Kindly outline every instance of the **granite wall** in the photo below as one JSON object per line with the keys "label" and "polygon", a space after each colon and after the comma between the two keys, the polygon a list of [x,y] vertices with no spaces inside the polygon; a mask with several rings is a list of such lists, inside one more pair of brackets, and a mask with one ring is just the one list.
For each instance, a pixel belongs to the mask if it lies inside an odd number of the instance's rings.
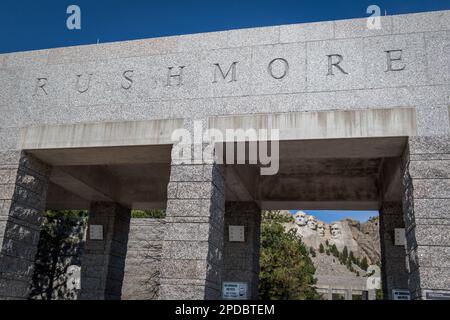
{"label": "granite wall", "polygon": [[[45,220],[44,230],[53,240],[48,242],[48,237],[39,242],[38,253],[36,257],[34,274],[29,299],[46,299],[50,300],[61,299],[71,300],[79,298],[80,292],[80,273],[71,274],[71,267],[75,266],[80,268],[85,245],[85,234],[87,230],[86,218],[55,218],[50,221]],[[161,219],[133,218],[130,222],[130,231],[128,241],[125,267],[123,279],[121,299],[154,300],[158,298],[160,281],[160,270],[162,243],[162,236],[165,220]],[[49,270],[53,268],[54,272],[49,276]],[[42,271],[48,273],[43,276]],[[53,282],[50,288],[50,281]]]}
{"label": "granite wall", "polygon": [[[404,199],[410,271],[410,285],[415,297],[426,297],[426,289],[449,289],[448,229],[448,203],[450,188],[448,181],[450,74],[450,10],[424,13],[381,17],[381,29],[367,28],[367,19],[356,19],[238,30],[14,53],[0,55],[0,199],[1,203],[0,238],[2,245],[0,260],[0,298],[24,298],[27,292],[38,241],[41,213],[45,206],[48,167],[22,154],[21,130],[33,126],[153,120],[158,119],[181,119],[187,129],[191,129],[193,119],[205,122],[217,116],[344,110],[413,108],[415,112],[414,135],[411,139],[404,167]],[[162,245],[161,298],[218,298],[220,293],[223,234],[224,196],[223,177],[216,174],[215,165],[181,166],[172,162],[172,174],[168,189],[167,224]],[[359,136],[383,136],[383,132],[367,132]],[[392,127],[403,119],[390,119]],[[347,123],[357,123],[353,117]]]}
{"label": "granite wall", "polygon": [[130,225],[130,230],[123,283],[122,292],[122,299],[127,300],[133,299],[146,300],[156,300],[159,296],[159,291],[161,271],[161,260],[163,235],[165,223],[165,219],[138,219],[132,218]]}
{"label": "granite wall", "polygon": [[407,255],[409,263],[409,288],[414,298],[419,299],[432,299],[434,294],[444,293],[450,298],[450,220],[449,216],[450,196],[450,139],[446,137],[442,138],[420,137],[410,139],[409,147],[405,152],[403,158],[403,184],[404,188],[403,209],[405,213],[405,222],[407,245]]}
{"label": "granite wall", "polygon": [[35,257],[39,240],[42,218],[42,213],[45,207],[45,202],[48,185],[48,179],[50,171],[50,167],[25,153],[7,152],[0,152],[0,242],[1,246],[0,257],[0,299],[23,299],[27,297],[33,273]]}
{"label": "granite wall", "polygon": [[[130,121],[158,119],[203,119],[219,115],[331,110],[412,107],[416,109],[417,131],[418,136],[449,135],[448,111],[450,80],[450,10],[381,17],[381,29],[367,29],[367,19],[355,19],[246,29],[81,46],[4,54],[0,56],[0,150],[17,149],[20,128],[39,125]],[[345,73],[334,67],[329,76],[329,59],[336,59],[336,54],[344,58],[340,65]],[[225,74],[236,61],[235,71],[222,80],[217,64]],[[177,77],[182,66],[182,77]]]}

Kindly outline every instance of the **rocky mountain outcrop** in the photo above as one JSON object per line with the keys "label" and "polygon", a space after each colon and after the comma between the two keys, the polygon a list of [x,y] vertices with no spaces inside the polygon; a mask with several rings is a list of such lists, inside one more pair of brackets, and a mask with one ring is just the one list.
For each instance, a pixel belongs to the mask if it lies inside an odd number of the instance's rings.
{"label": "rocky mountain outcrop", "polygon": [[[292,221],[284,223],[286,230],[294,230],[302,239],[306,246],[313,248],[311,256],[314,265],[316,269],[315,276],[317,280],[316,286],[319,290],[328,288],[341,289],[366,290],[367,278],[367,273],[360,262],[365,258],[368,265],[377,264],[380,260],[380,250],[379,221],[378,217],[374,217],[363,223],[348,218],[328,224],[318,220],[317,218],[302,211],[298,211],[293,215],[288,211],[281,211],[280,214],[286,217],[286,221]],[[347,254],[352,255],[355,259],[343,259],[344,248],[347,248]],[[323,250],[320,249],[322,243]]]}
{"label": "rocky mountain outcrop", "polygon": [[[348,253],[352,252],[355,257],[361,259],[366,257],[369,264],[376,264],[380,259],[380,248],[379,225],[378,217],[374,217],[363,223],[353,220],[348,218],[328,224],[318,220],[317,218],[302,211],[297,211],[294,216],[294,221],[285,224],[286,229],[294,229],[298,235],[300,235],[306,245],[315,249],[319,249],[321,243],[325,246],[326,242],[330,245],[334,244],[341,253],[347,246]],[[288,210],[280,213],[283,214],[289,213]]]}

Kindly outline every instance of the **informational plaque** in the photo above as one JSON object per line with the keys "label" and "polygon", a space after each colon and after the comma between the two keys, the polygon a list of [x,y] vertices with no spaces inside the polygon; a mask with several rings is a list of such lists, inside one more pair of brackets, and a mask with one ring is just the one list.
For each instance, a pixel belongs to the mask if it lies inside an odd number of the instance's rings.
{"label": "informational plaque", "polygon": [[394,289],[393,288],[392,293],[393,300],[410,300],[410,294],[409,290],[405,289]]}
{"label": "informational plaque", "polygon": [[395,242],[395,246],[405,246],[406,241],[405,234],[405,229],[403,228],[395,228],[394,232]]}
{"label": "informational plaque", "polygon": [[425,291],[425,294],[426,300],[450,300],[450,292],[443,292],[429,291]]}
{"label": "informational plaque", "polygon": [[245,230],[244,226],[229,225],[229,241],[232,242],[245,242],[245,237],[244,230]]}
{"label": "informational plaque", "polygon": [[91,225],[89,226],[90,234],[90,239],[93,240],[103,240],[103,225]]}
{"label": "informational plaque", "polygon": [[223,282],[222,295],[223,299],[244,300],[248,299],[247,298],[247,287],[248,289],[247,283],[243,282]]}

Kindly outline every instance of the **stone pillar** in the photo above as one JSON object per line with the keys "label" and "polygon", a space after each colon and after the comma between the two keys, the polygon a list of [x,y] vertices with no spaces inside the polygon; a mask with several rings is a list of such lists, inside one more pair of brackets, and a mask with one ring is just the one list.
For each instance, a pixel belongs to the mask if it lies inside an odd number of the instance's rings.
{"label": "stone pillar", "polygon": [[333,289],[331,285],[328,287],[327,298],[329,300],[333,300]]}
{"label": "stone pillar", "polygon": [[[227,202],[225,206],[224,241],[224,268],[223,281],[240,282],[246,282],[248,289],[248,299],[258,299],[259,267],[260,233],[261,215],[261,209],[253,202]],[[244,242],[229,242],[229,225],[244,226]]]}
{"label": "stone pillar", "polygon": [[187,165],[172,163],[170,179],[168,186],[168,198],[166,214],[166,230],[163,239],[160,299],[219,299],[221,295],[221,287],[223,240],[224,194],[224,180],[221,168],[214,164],[199,164]]}
{"label": "stone pillar", "polygon": [[407,254],[409,262],[409,287],[412,299],[430,299],[433,294],[440,293],[450,295],[450,218],[449,214],[450,202],[450,139],[446,137],[415,137],[409,139],[408,146],[403,155],[402,170],[404,194],[403,199],[403,206],[405,214],[405,221],[407,245]]}
{"label": "stone pillar", "polygon": [[382,283],[385,300],[386,299],[392,300],[392,289],[408,289],[408,273],[405,246],[395,246],[395,228],[405,228],[404,218],[402,206],[402,203],[396,202],[384,202],[380,211],[380,235],[382,275]]}
{"label": "stone pillar", "polygon": [[[95,202],[91,204],[88,221],[88,229],[85,248],[81,261],[81,287],[80,300],[119,300],[121,297],[122,285],[124,274],[130,219],[131,214],[130,209],[123,207],[117,203],[105,202]],[[102,225],[103,239],[91,239],[90,230],[92,225]]]}
{"label": "stone pillar", "polygon": [[0,299],[24,299],[28,298],[30,285],[33,273],[35,256],[39,239],[43,212],[45,208],[49,176],[51,168],[42,162],[23,152],[2,152],[0,156],[0,242],[1,246],[0,261]]}
{"label": "stone pillar", "polygon": [[352,289],[345,289],[344,298],[344,300],[352,300],[353,298],[353,294]]}
{"label": "stone pillar", "polygon": [[368,290],[368,300],[376,300],[376,290],[372,289]]}

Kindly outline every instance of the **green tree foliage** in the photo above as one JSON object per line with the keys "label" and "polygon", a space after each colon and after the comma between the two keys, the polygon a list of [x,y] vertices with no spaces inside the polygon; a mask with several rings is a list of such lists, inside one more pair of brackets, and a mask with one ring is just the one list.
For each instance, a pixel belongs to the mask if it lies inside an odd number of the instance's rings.
{"label": "green tree foliage", "polygon": [[353,269],[352,263],[350,259],[347,259],[346,264],[347,269],[352,272],[354,272],[354,267]]}
{"label": "green tree foliage", "polygon": [[338,258],[339,258],[339,252],[335,244],[334,244],[332,245],[331,245],[330,249],[330,253],[334,256]]}
{"label": "green tree foliage", "polygon": [[131,217],[134,218],[165,218],[166,215],[165,210],[158,209],[154,209],[152,210],[132,210],[131,213]]}
{"label": "green tree foliage", "polygon": [[281,222],[284,222],[285,218],[280,218],[271,214],[263,214],[263,218],[261,231],[260,272],[259,293],[260,299],[269,300],[294,300],[317,299],[320,297],[312,286],[317,282],[314,277],[315,269],[313,264],[309,256],[309,251],[293,230],[286,232]]}
{"label": "green tree foliage", "polygon": [[384,300],[384,296],[383,291],[382,289],[376,289],[376,300]]}
{"label": "green tree foliage", "polygon": [[58,299],[74,299],[76,292],[68,290],[66,282],[67,276],[67,270],[70,265],[79,265],[80,250],[82,250],[83,231],[85,228],[88,214],[87,211],[76,210],[54,211],[49,210],[44,214],[37,254],[35,258],[35,267],[32,280],[30,298],[47,300]]}
{"label": "green tree foliage", "polygon": [[325,251],[324,247],[322,243],[320,243],[319,250],[320,253],[324,253]]}
{"label": "green tree foliage", "polygon": [[360,265],[361,269],[364,269],[362,270],[367,271],[368,266],[368,262],[366,257],[364,257],[361,261]]}
{"label": "green tree foliage", "polygon": [[344,263],[346,263],[349,255],[348,256],[348,251],[347,246],[345,246],[342,253],[342,258]]}
{"label": "green tree foliage", "polygon": [[282,214],[281,211],[277,210],[272,210],[268,211],[264,210],[263,212],[262,210],[262,220],[265,221],[274,221],[280,223],[290,223],[295,221],[295,220],[292,214]]}
{"label": "green tree foliage", "polygon": [[353,251],[350,251],[349,256],[349,260],[353,263],[357,262],[356,261],[356,259],[355,259]]}

